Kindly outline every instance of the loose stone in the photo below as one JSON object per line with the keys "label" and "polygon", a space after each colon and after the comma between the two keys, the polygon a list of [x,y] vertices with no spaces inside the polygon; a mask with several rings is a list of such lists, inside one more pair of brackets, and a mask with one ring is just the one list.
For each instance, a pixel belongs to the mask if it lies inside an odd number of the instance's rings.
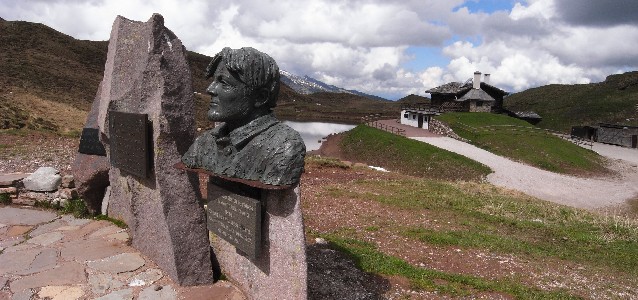
{"label": "loose stone", "polygon": [[46,192],[53,191],[57,190],[62,180],[61,176],[59,175],[59,171],[54,168],[50,167],[41,167],[28,177],[23,179],[23,183],[25,188],[30,191]]}

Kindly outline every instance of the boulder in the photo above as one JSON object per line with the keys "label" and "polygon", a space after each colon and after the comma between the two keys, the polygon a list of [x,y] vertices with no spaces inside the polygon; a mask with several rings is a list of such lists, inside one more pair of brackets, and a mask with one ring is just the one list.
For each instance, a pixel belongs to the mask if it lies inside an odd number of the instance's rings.
{"label": "boulder", "polygon": [[41,167],[32,174],[24,179],[23,180],[24,188],[30,191],[45,192],[53,191],[57,190],[63,178],[59,175],[59,171],[54,168],[50,167]]}

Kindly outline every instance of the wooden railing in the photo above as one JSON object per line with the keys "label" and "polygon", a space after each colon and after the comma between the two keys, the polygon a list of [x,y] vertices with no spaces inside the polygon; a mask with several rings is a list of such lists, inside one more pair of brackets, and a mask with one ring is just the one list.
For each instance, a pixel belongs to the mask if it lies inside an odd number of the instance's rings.
{"label": "wooden railing", "polygon": [[415,104],[409,104],[403,105],[401,106],[401,110],[411,110],[421,112],[428,112],[434,114],[439,114],[443,112],[441,106],[439,106],[428,104],[419,103]]}
{"label": "wooden railing", "polygon": [[399,128],[389,125],[381,123],[376,121],[371,121],[373,122],[367,122],[366,125],[389,132],[399,135],[404,136],[406,135],[404,129]]}

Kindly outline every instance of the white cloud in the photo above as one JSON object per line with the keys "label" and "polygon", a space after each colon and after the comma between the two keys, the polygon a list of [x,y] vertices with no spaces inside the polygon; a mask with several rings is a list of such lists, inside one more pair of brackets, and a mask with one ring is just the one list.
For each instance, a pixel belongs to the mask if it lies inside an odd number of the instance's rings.
{"label": "white cloud", "polygon": [[[510,11],[472,12],[465,5],[465,0],[343,0],[275,1],[251,0],[117,1],[95,0],[90,1],[68,0],[34,1],[6,0],[0,3],[0,16],[6,19],[40,22],[80,39],[107,40],[114,20],[117,14],[133,20],[146,21],[155,12],[163,14],[166,24],[190,50],[211,56],[226,47],[250,46],[268,53],[276,59],[282,68],[299,75],[308,75],[337,86],[400,98],[410,93],[423,95],[425,90],[450,81],[465,81],[477,70],[492,73],[492,82],[504,89],[514,91],[551,83],[579,83],[597,81],[614,72],[638,68],[638,26],[620,8],[608,9],[589,25],[587,17],[600,9],[598,4],[586,3],[573,12],[557,0],[530,0],[515,4]],[[410,65],[414,54],[407,54],[409,48],[440,47],[444,60],[435,65],[415,68]],[[630,0],[619,0],[623,7],[634,7]]]}
{"label": "white cloud", "polygon": [[513,20],[519,20],[527,18],[531,18],[538,19],[536,18],[548,19],[552,18],[555,14],[555,9],[554,0],[529,0],[529,5],[525,6],[524,4],[518,3],[515,4],[511,11],[510,16]]}
{"label": "white cloud", "polygon": [[380,47],[392,45],[416,45],[439,44],[450,36],[447,28],[429,23],[420,19],[418,15],[407,7],[397,5],[390,3],[354,3],[346,2],[328,3],[324,1],[281,1],[267,5],[268,9],[263,10],[256,6],[246,5],[242,7],[239,17],[235,20],[235,25],[246,35],[269,39],[281,39],[298,44],[324,42],[353,46],[372,47]]}

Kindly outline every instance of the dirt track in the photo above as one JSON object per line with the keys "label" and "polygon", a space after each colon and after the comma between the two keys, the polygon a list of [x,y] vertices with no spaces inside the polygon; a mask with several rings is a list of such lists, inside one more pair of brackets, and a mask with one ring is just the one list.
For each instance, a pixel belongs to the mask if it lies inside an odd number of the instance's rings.
{"label": "dirt track", "polygon": [[624,203],[628,200],[638,198],[638,150],[600,144],[595,144],[593,150],[604,156],[608,157],[613,161],[610,167],[619,173],[620,177],[604,178],[582,178],[558,174],[543,170],[507,159],[466,143],[446,137],[410,137],[416,140],[465,156],[489,166],[494,172],[488,176],[487,180],[494,185],[517,190],[539,198],[557,203],[585,209],[595,209]]}

